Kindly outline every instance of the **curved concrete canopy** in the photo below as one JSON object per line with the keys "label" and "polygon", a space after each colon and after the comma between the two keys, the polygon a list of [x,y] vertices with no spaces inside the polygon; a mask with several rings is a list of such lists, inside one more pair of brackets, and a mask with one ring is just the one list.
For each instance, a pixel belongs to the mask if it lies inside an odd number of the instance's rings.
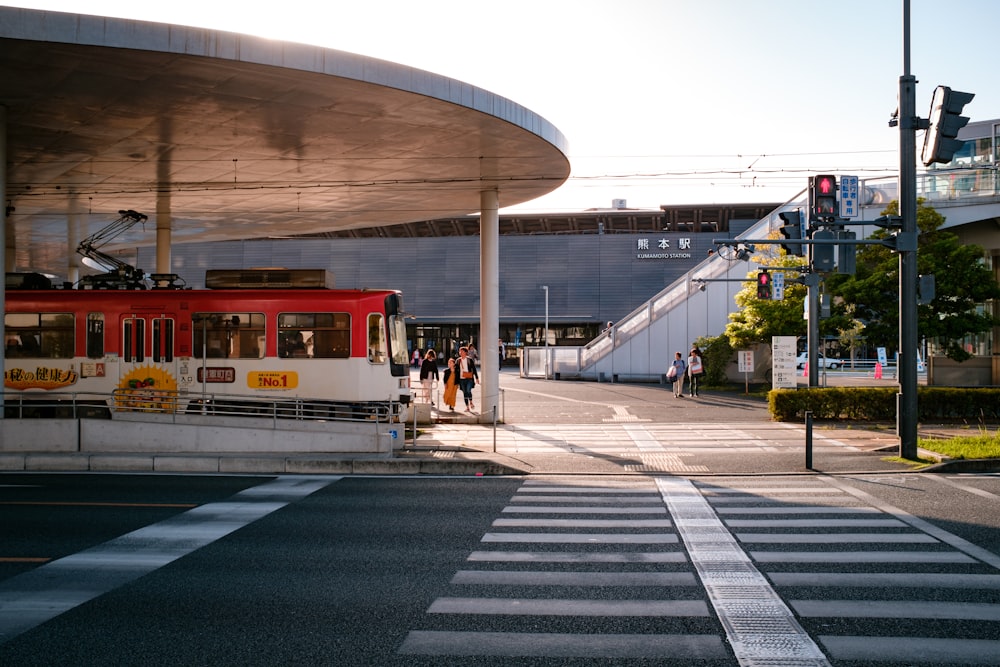
{"label": "curved concrete canopy", "polygon": [[1,7],[0,18],[0,104],[6,107],[8,166],[8,237],[14,237],[17,268],[64,275],[77,242],[115,220],[120,209],[132,209],[150,216],[145,228],[136,226],[113,243],[119,247],[154,244],[156,216],[171,218],[174,243],[342,230],[461,215],[479,211],[481,190],[498,189],[501,207],[529,201],[558,188],[570,174],[565,139],[551,123],[511,101],[465,83],[393,63],[333,50],[203,29],[108,18]]}

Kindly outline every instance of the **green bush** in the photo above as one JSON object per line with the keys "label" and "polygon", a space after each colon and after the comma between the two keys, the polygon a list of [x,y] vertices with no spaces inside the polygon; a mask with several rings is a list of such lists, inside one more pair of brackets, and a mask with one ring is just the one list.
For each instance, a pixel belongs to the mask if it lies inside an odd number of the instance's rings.
{"label": "green bush", "polygon": [[713,386],[722,386],[728,384],[728,379],[726,373],[728,364],[734,355],[734,351],[725,336],[711,337],[700,337],[696,341],[703,353],[703,366],[705,373],[703,384]]}
{"label": "green bush", "polygon": [[[771,390],[767,396],[772,417],[778,421],[804,421],[805,411],[811,411],[815,419],[861,421],[895,421],[898,389],[892,388],[849,387],[831,387],[827,388],[806,388],[794,390]],[[918,420],[922,422],[941,421],[955,421],[983,423],[1000,423],[1000,388],[987,388],[918,387]]]}

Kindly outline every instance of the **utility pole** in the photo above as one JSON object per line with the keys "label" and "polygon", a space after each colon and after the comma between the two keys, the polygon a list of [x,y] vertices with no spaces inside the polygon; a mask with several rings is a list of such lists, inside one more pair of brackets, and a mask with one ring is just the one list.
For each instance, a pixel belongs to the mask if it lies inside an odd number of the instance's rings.
{"label": "utility pole", "polygon": [[899,366],[897,370],[900,390],[897,396],[897,435],[899,439],[899,456],[906,459],[917,459],[917,299],[916,295],[917,271],[916,131],[920,123],[915,110],[915,78],[910,71],[910,0],[903,0],[903,73],[899,80],[899,147],[900,162],[899,185],[899,204],[902,227],[897,239],[899,260]]}

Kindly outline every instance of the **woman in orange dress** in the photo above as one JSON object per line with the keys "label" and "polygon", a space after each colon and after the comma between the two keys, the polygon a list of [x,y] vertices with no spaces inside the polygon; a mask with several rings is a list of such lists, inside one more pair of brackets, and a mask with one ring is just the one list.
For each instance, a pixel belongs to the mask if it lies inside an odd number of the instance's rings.
{"label": "woman in orange dress", "polygon": [[448,367],[444,372],[444,382],[445,386],[443,394],[443,400],[445,404],[449,406],[450,411],[454,412],[454,408],[457,398],[457,394],[458,386],[455,369],[455,360],[451,358],[448,361]]}

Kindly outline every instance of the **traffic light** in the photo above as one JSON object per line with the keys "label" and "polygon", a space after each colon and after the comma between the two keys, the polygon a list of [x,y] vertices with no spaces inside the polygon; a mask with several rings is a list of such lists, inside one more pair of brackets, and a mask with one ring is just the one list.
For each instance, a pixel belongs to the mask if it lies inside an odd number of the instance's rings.
{"label": "traffic light", "polygon": [[810,178],[810,187],[809,194],[810,212],[812,220],[823,221],[836,217],[837,213],[837,205],[836,192],[837,186],[836,177],[832,175],[818,175]]}
{"label": "traffic light", "polygon": [[929,125],[925,133],[921,158],[924,165],[929,166],[934,163],[947,163],[951,161],[955,153],[964,143],[956,138],[958,133],[969,121],[969,117],[960,115],[965,105],[972,101],[975,95],[970,93],[955,91],[946,86],[937,86],[933,95],[929,118]]}
{"label": "traffic light", "polygon": [[757,280],[757,299],[771,300],[772,296],[772,287],[770,274],[766,271],[762,271],[758,273]]}
{"label": "traffic light", "polygon": [[842,230],[837,232],[837,239],[842,242],[838,246],[838,253],[837,272],[841,274],[854,275],[856,272],[856,252],[857,246],[855,242],[857,236],[855,232]]}
{"label": "traffic light", "polygon": [[805,254],[803,244],[796,242],[801,240],[802,236],[802,232],[801,211],[791,211],[781,212],[778,214],[783,223],[779,230],[782,236],[790,242],[780,244],[789,255],[802,256]]}
{"label": "traffic light", "polygon": [[[817,244],[812,246],[812,267],[814,271],[821,272],[831,272],[834,268],[834,244]],[[830,241],[836,239],[836,235],[833,231],[827,230],[819,230],[812,234],[812,241]]]}

